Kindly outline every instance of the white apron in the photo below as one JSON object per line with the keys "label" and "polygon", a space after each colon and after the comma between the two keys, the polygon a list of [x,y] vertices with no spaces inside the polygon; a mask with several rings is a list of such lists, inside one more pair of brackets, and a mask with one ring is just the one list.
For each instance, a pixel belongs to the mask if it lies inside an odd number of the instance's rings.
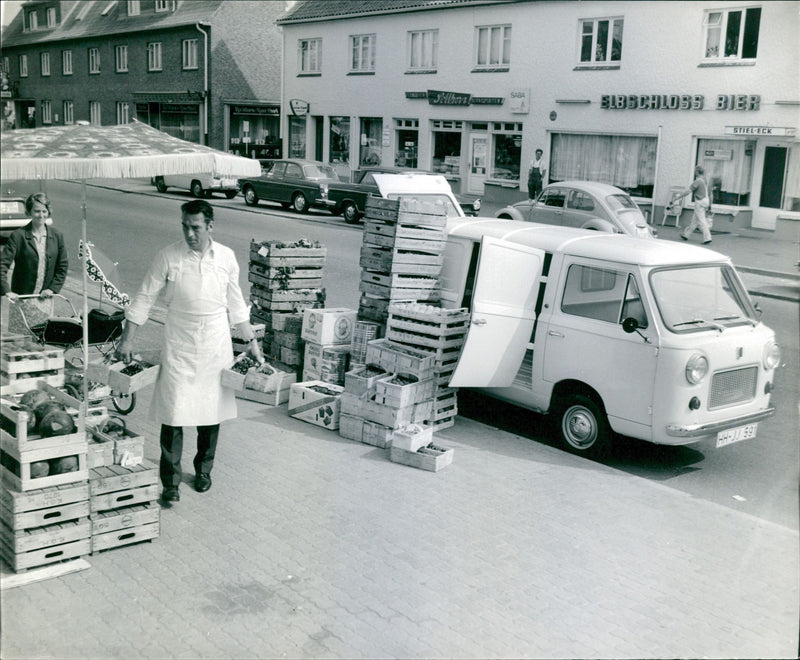
{"label": "white apron", "polygon": [[227,310],[220,303],[218,312],[194,314],[187,310],[200,307],[205,311],[216,306],[207,301],[224,300],[223,287],[227,285],[222,276],[208,269],[197,270],[191,267],[169,274],[175,289],[167,314],[160,372],[156,383],[151,406],[151,415],[156,422],[173,426],[199,426],[212,425],[236,417],[237,412],[234,391],[221,385],[221,371],[233,361],[233,354]]}

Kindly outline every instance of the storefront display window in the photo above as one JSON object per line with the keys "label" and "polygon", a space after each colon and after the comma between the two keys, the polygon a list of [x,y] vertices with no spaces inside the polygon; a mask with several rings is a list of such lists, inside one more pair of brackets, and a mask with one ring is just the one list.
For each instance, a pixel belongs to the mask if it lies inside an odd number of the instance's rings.
{"label": "storefront display window", "polygon": [[278,105],[240,104],[231,104],[229,108],[229,151],[246,157],[259,158],[279,158],[281,154],[279,115],[280,110]]}
{"label": "storefront display window", "polygon": [[330,162],[335,163],[349,163],[350,141],[350,117],[332,116],[330,119],[330,134],[329,138],[330,144],[329,148],[330,152]]}
{"label": "storefront display window", "polygon": [[160,105],[160,130],[175,137],[191,142],[200,143],[200,137],[199,106],[194,104],[167,104],[165,103]]}
{"label": "storefront display window", "polygon": [[293,158],[306,158],[306,116],[289,116],[289,140],[290,140],[288,157]]}
{"label": "storefront display window", "polygon": [[460,121],[434,121],[433,126],[433,154],[431,171],[456,176],[460,175],[460,165],[462,145],[462,125]]}
{"label": "storefront display window", "polygon": [[703,166],[712,196],[712,203],[736,206],[746,206],[750,204],[753,169],[753,159],[756,147],[755,141],[750,141],[723,139],[699,139],[696,165]]}
{"label": "storefront display window", "polygon": [[520,177],[521,159],[522,129],[521,124],[512,123],[508,124],[497,123],[493,124],[493,141],[494,147],[489,179],[518,181]]}
{"label": "storefront display window", "polygon": [[360,138],[359,161],[359,165],[379,165],[381,161],[382,118],[362,118],[360,124]]}
{"label": "storefront display window", "polygon": [[573,179],[599,182],[615,186],[624,190],[633,197],[652,198],[655,176],[657,137],[569,134],[553,134],[548,180],[546,183]]}
{"label": "storefront display window", "polygon": [[[396,132],[396,149],[394,166],[412,169],[418,168],[418,147],[419,141],[418,120],[396,120],[397,129]],[[413,126],[413,128],[405,128],[408,126]]]}
{"label": "storefront display window", "polygon": [[789,153],[784,200],[781,210],[800,213],[800,146],[794,146],[789,151]]}

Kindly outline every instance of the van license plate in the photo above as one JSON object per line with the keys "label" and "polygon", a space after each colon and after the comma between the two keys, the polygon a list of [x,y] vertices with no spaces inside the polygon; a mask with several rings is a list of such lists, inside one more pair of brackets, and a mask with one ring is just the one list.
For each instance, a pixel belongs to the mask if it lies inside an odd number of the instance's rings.
{"label": "van license plate", "polygon": [[751,439],[756,437],[757,423],[726,430],[718,433],[717,438],[716,447],[719,448],[742,440]]}

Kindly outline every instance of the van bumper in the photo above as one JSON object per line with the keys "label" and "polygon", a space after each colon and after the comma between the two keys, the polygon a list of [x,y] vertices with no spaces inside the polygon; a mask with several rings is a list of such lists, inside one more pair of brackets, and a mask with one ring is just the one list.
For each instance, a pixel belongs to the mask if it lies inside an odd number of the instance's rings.
{"label": "van bumper", "polygon": [[666,434],[672,437],[687,438],[697,438],[714,434],[728,429],[753,423],[760,421],[769,417],[774,413],[775,409],[774,407],[734,418],[730,418],[721,421],[704,424],[686,425],[668,424],[666,427]]}

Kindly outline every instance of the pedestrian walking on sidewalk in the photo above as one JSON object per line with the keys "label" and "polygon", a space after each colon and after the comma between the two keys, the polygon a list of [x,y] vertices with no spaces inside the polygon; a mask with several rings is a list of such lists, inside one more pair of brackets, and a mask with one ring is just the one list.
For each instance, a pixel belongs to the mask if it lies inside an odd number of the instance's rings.
{"label": "pedestrian walking on sidewalk", "polygon": [[694,172],[695,178],[691,185],[684,191],[675,194],[672,201],[676,201],[683,198],[691,193],[694,206],[694,210],[692,220],[689,226],[680,235],[683,240],[688,241],[691,234],[698,228],[701,230],[703,238],[703,245],[708,244],[712,241],[709,222],[706,213],[710,206],[710,200],[708,194],[708,185],[704,177],[704,168],[701,166],[697,166]]}
{"label": "pedestrian walking on sidewalk", "polygon": [[128,364],[132,359],[134,337],[138,328],[146,322],[153,304],[163,291],[167,308],[161,366],[155,388],[150,412],[153,419],[161,424],[160,441],[161,445],[160,476],[163,487],[162,499],[167,502],[178,502],[184,426],[197,426],[197,450],[193,463],[195,474],[194,486],[199,493],[211,488],[211,476],[221,422],[237,415],[234,391],[221,385],[221,373],[233,360],[230,329],[233,325],[249,343],[247,353],[259,362],[263,362],[262,352],[249,321],[249,312],[238,283],[239,267],[232,250],[212,240],[213,224],[213,208],[205,200],[194,200],[181,205],[183,240],[161,249],[150,267],[137,294],[126,311],[126,322],[117,355]]}

